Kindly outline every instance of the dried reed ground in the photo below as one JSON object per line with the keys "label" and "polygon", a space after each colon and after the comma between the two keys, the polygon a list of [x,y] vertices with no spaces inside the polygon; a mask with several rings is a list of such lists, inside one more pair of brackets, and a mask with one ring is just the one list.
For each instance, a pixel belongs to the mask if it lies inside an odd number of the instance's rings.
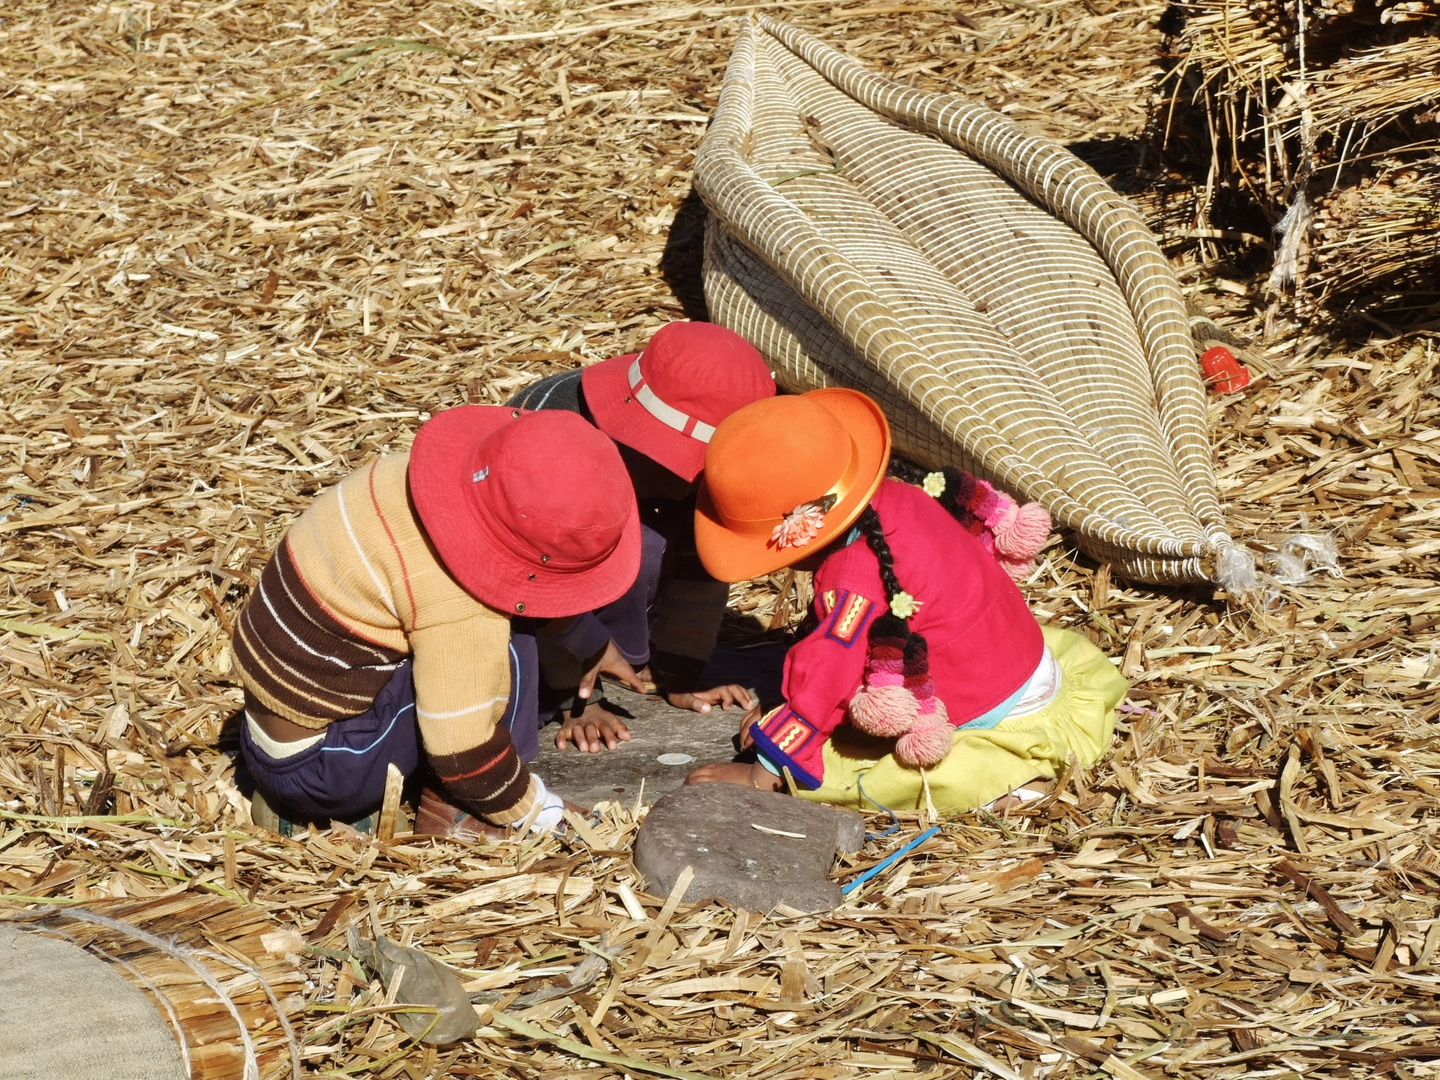
{"label": "dried reed ground", "polygon": [[[282,841],[248,827],[216,737],[239,697],[229,674],[227,629],[269,550],[309,497],[376,453],[403,449],[427,414],[469,400],[494,402],[537,375],[633,348],[695,297],[688,171],[743,6],[372,3],[15,3],[0,15],[0,491],[0,882],[16,904],[172,893],[239,897],[332,951],[354,920],[451,961],[481,990],[532,990],[603,944],[617,959],[599,984],[516,1014],[547,1033],[533,1041],[505,1029],[440,1053],[415,1047],[383,1012],[385,990],[312,949],[303,1001],[291,999],[314,1075],[614,1077],[679,1068],[725,1077],[1415,1077],[1440,1074],[1436,831],[1440,752],[1434,734],[1440,471],[1434,335],[1355,343],[1272,316],[1249,392],[1214,404],[1215,455],[1239,535],[1263,544],[1304,525],[1340,538],[1346,577],[1294,588],[1261,613],[1206,595],[1125,587],[1057,541],[1026,588],[1036,612],[1091,635],[1136,683],[1114,758],[1054,801],[1005,820],[968,814],[832,917],[756,916],[644,896],[625,855],[635,815],[612,807],[588,839],[479,849],[430,840],[384,845],[338,832]],[[1062,141],[1107,140],[1123,154],[1144,128],[1160,6],[1008,0],[991,6],[827,1],[770,7],[899,79],[970,93]],[[1185,284],[1232,330],[1260,334],[1244,285],[1189,264]],[[861,870],[896,845],[885,839],[855,863]],[[266,1075],[289,1073],[284,1053],[270,1053]],[[601,1049],[630,1064],[581,1061]]]}

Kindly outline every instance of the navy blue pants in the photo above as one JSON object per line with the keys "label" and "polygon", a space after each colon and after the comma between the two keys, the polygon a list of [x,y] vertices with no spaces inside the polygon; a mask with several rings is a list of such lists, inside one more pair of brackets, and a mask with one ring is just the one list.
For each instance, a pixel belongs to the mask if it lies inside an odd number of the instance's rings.
{"label": "navy blue pants", "polygon": [[[240,724],[241,753],[250,775],[283,815],[302,821],[355,820],[378,809],[383,800],[388,765],[393,763],[408,779],[418,771],[423,759],[416,714],[411,659],[405,659],[365,713],[329,724],[320,743],[289,757],[276,759],[255,744],[247,723]],[[502,721],[508,728],[521,760],[530,761],[538,754],[538,663],[533,635],[512,634],[510,645],[512,693]]]}
{"label": "navy blue pants", "polygon": [[650,651],[650,615],[658,595],[662,568],[667,543],[664,535],[642,524],[642,562],[636,582],[617,600],[597,610],[594,615],[605,625],[622,656],[636,668],[648,663]]}
{"label": "navy blue pants", "polygon": [[[246,722],[240,725],[241,756],[254,781],[286,816],[303,821],[355,820],[378,809],[382,804],[388,764],[393,763],[408,779],[418,771],[424,758],[419,736],[410,658],[405,659],[365,713],[329,724],[320,742],[291,757],[276,759],[255,744]],[[621,598],[595,612],[627,660],[637,667],[649,660],[648,618],[658,590],[665,540],[646,527],[642,552],[642,566],[636,582]],[[522,761],[533,762],[539,750],[541,675],[533,621],[514,619],[511,626],[510,653],[511,696],[502,720]]]}

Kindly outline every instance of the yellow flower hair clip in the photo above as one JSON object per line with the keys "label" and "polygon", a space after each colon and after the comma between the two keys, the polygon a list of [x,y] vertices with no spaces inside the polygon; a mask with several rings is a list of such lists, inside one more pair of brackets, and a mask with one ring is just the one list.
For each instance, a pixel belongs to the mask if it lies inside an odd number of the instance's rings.
{"label": "yellow flower hair clip", "polygon": [[923,602],[916,600],[909,592],[902,591],[895,594],[889,601],[889,608],[892,614],[901,619],[908,619],[916,613]]}

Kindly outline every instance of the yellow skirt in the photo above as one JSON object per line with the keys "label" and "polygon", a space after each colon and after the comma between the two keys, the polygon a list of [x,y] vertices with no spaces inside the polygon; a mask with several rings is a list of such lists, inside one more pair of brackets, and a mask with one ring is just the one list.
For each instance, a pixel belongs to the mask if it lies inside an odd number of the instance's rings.
{"label": "yellow skirt", "polygon": [[986,804],[1038,778],[1053,779],[1072,761],[1085,768],[1098,762],[1108,750],[1115,728],[1116,710],[1129,685],[1106,656],[1079,633],[1043,626],[1044,638],[1062,673],[1061,685],[1054,699],[1042,708],[1022,716],[1005,719],[985,730],[956,729],[953,749],[939,765],[924,771],[898,763],[892,753],[894,740],[865,735],[847,723],[837,729],[823,747],[824,783],[817,789],[796,791],[804,798],[873,813],[876,809],[909,810],[924,808],[926,786],[935,809],[962,813]]}

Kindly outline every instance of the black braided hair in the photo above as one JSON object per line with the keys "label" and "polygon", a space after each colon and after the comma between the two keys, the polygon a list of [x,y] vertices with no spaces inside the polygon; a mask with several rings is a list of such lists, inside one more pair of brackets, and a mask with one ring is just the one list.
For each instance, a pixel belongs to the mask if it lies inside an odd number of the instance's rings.
{"label": "black braided hair", "polygon": [[[873,506],[867,506],[856,522],[878,563],[882,585],[886,591],[887,607],[903,589],[895,572],[893,553],[884,535],[882,523]],[[901,619],[888,611],[872,622],[871,633],[882,637],[888,635],[904,638],[907,674],[913,664],[918,664],[917,671],[928,672],[928,645],[923,636],[913,630],[907,620]]]}
{"label": "black braided hair", "polygon": [[856,526],[865,538],[868,546],[877,559],[882,583],[887,595],[887,602],[903,591],[895,572],[893,554],[884,535],[882,524],[877,513],[872,506],[867,506],[856,521]]}
{"label": "black braided hair", "polygon": [[[871,621],[868,633],[867,654],[867,687],[869,681],[868,668],[871,661],[899,651],[905,688],[916,699],[921,694],[933,695],[928,659],[928,644],[923,636],[911,627],[909,620],[898,617],[888,607],[903,590],[895,571],[893,553],[884,535],[882,523],[873,506],[867,506],[856,522],[878,563],[881,581],[887,595],[887,610]],[[907,731],[914,722],[913,715],[908,725],[891,733],[897,735]],[[875,709],[882,713],[887,711],[884,706],[876,705]],[[862,730],[872,730],[862,723]]]}
{"label": "black braided hair", "polygon": [[901,481],[918,487],[930,470],[892,454],[887,471],[890,476]]}
{"label": "black braided hair", "polygon": [[974,512],[979,481],[968,473],[948,465],[938,470],[930,470],[900,458],[892,457],[888,471],[891,476],[911,485],[920,486],[931,472],[938,471],[945,477],[945,488],[937,501],[960,525],[973,535],[980,535],[985,529],[984,521]]}

